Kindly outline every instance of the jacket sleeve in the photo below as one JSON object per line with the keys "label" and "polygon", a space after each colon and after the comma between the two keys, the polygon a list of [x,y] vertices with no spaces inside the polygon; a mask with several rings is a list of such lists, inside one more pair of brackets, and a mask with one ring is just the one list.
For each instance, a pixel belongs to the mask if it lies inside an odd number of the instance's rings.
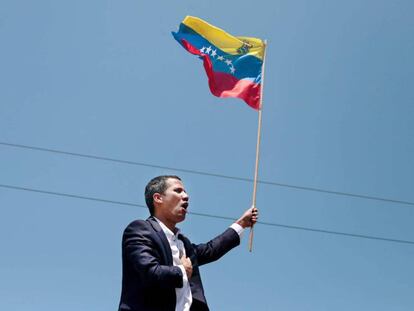
{"label": "jacket sleeve", "polygon": [[162,260],[161,247],[155,240],[155,232],[148,227],[151,226],[144,221],[135,221],[128,226],[125,230],[123,238],[123,254],[134,271],[138,273],[146,286],[170,287],[179,288],[183,286],[183,275],[181,270],[179,267],[166,265]]}
{"label": "jacket sleeve", "polygon": [[192,246],[195,248],[198,264],[200,266],[217,260],[229,251],[240,244],[240,238],[236,231],[232,228],[228,228],[227,230],[218,236],[206,243]]}

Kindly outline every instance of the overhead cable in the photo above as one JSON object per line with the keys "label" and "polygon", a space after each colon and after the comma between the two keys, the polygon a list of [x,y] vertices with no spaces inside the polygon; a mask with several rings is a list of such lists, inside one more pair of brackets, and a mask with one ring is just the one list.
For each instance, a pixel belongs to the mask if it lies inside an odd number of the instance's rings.
{"label": "overhead cable", "polygon": [[[284,228],[287,229],[298,230],[328,234],[332,235],[345,236],[349,237],[381,241],[404,244],[409,244],[414,245],[414,241],[375,236],[358,234],[343,232],[327,230],[322,229],[299,226],[288,225],[269,222],[261,222],[261,221],[256,224],[260,225]],[[87,196],[81,195],[64,193],[46,190],[43,190],[26,187],[16,186],[12,185],[0,184],[0,187],[15,190],[32,192],[63,197],[94,201],[118,205],[139,207],[142,208],[147,208],[146,206],[139,204],[132,203]],[[233,217],[223,216],[211,214],[194,212],[188,212],[190,214],[202,217],[230,220],[234,221],[237,218]]]}
{"label": "overhead cable", "polygon": [[[249,178],[240,177],[213,173],[202,171],[188,169],[165,166],[134,161],[113,158],[95,155],[71,152],[54,149],[18,144],[3,142],[0,141],[0,145],[11,147],[33,150],[78,157],[124,164],[131,165],[149,167],[187,173],[228,179],[249,182],[253,182],[253,179]],[[378,201],[398,204],[414,206],[414,202],[389,198],[380,197],[354,193],[330,190],[319,188],[303,186],[270,181],[259,180],[258,183],[268,185],[288,188],[307,191],[323,193],[334,195],[351,197],[356,198]]]}

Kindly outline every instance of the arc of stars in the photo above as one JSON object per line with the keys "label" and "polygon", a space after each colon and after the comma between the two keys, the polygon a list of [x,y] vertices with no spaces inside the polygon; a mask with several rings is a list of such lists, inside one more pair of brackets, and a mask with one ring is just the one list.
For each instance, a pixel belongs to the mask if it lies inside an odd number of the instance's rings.
{"label": "arc of stars", "polygon": [[231,73],[232,74],[234,74],[236,70],[230,59],[226,59],[223,55],[220,55],[218,54],[216,49],[215,49],[211,46],[205,47],[207,46],[203,46],[199,51],[204,54],[206,54],[210,56],[214,59],[217,55],[217,60],[219,61],[223,61],[228,66]]}

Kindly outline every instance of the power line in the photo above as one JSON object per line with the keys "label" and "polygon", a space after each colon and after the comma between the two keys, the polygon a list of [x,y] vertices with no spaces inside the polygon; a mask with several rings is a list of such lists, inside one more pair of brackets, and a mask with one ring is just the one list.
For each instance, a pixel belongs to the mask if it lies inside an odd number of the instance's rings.
{"label": "power line", "polygon": [[[65,155],[85,158],[124,164],[131,165],[149,167],[169,170],[186,173],[200,175],[215,177],[248,182],[253,182],[253,179],[227,175],[188,169],[164,166],[134,161],[125,160],[94,155],[71,152],[47,148],[38,147],[26,145],[3,142],[0,141],[0,145],[11,147],[33,150]],[[327,194],[357,198],[378,201],[398,204],[414,206],[414,202],[366,195],[353,193],[329,190],[319,188],[295,185],[270,181],[259,180],[258,183],[262,184],[307,191],[323,193]]]}
{"label": "power line", "polygon": [[[274,227],[278,227],[287,229],[298,230],[343,236],[373,240],[414,245],[414,241],[397,239],[367,235],[348,233],[307,227],[297,226],[282,224],[267,222],[258,222],[257,225],[262,225]],[[147,208],[146,206],[139,204],[132,203],[120,201],[110,200],[101,198],[85,196],[81,195],[64,193],[52,191],[36,189],[32,188],[9,185],[4,184],[0,184],[0,187],[15,190],[32,192],[63,197],[75,198],[78,199],[87,200],[126,206],[131,206],[143,208]],[[236,218],[218,215],[194,212],[190,212],[188,213],[196,216],[212,218],[218,219],[222,219],[234,221]]]}
{"label": "power line", "polygon": [[144,208],[146,206],[133,203],[124,202],[120,201],[110,200],[99,198],[79,195],[50,191],[46,190],[42,190],[25,187],[16,186],[3,184],[0,184],[0,187],[5,188],[17,190],[33,192],[51,195],[73,198],[86,200],[95,201],[106,203],[121,205],[127,206],[142,207]]}

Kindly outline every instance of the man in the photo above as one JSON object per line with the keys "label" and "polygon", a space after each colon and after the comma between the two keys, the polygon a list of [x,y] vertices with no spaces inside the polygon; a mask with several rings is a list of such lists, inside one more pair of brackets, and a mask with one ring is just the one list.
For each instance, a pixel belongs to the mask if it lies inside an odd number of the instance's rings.
{"label": "man", "polygon": [[152,179],[147,185],[145,191],[145,199],[151,215],[147,220],[137,220],[128,225],[124,232],[122,244],[122,255],[123,269],[122,290],[119,311],[208,311],[208,308],[199,271],[199,266],[217,260],[240,243],[240,235],[244,229],[253,225],[257,221],[258,213],[257,208],[250,208],[233,224],[221,234],[207,243],[198,245],[192,244],[175,226],[185,219],[189,205],[189,197],[180,178],[176,176],[159,176]]}

